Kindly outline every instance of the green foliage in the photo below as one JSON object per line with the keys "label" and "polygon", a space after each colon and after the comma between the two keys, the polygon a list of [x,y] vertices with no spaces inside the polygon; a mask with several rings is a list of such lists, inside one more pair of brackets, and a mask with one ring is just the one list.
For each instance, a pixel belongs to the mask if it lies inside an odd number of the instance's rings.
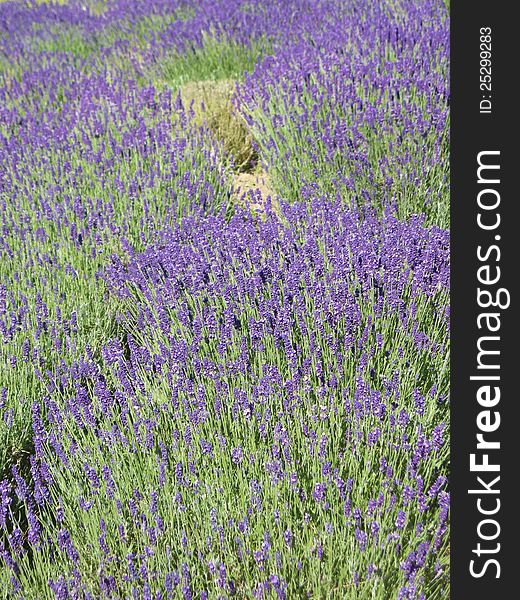
{"label": "green foliage", "polygon": [[173,52],[162,59],[159,66],[159,77],[174,90],[189,82],[202,81],[212,81],[236,79],[241,79],[246,72],[250,72],[261,57],[270,52],[270,43],[264,39],[251,40],[250,46],[243,46],[232,40],[224,38],[217,38],[211,34],[204,34],[202,46],[187,49],[182,52]]}

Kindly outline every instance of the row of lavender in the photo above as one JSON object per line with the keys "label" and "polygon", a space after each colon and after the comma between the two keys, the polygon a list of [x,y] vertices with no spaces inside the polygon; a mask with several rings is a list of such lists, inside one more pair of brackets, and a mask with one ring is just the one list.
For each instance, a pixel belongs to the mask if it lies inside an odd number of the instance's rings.
{"label": "row of lavender", "polygon": [[[0,470],[0,582],[9,598],[224,598],[231,597],[443,598],[448,596],[448,451],[449,240],[447,174],[448,105],[447,60],[448,19],[443,3],[304,1],[266,3],[223,0],[216,2],[105,2],[53,5],[0,4],[1,134],[0,330],[4,342],[0,350]],[[236,107],[246,118],[279,196],[272,212],[269,199],[262,219],[232,205],[232,165],[208,130],[191,125],[189,108],[160,82],[161,66],[172,59],[184,80],[202,78],[208,34],[236,55],[258,53],[258,65],[237,88]]]}
{"label": "row of lavender", "polygon": [[447,14],[441,2],[397,3],[374,2],[352,7],[345,15],[339,5],[337,12],[320,22],[317,29],[278,50],[274,55],[265,59],[246,80],[236,100],[248,120],[280,191],[289,200],[307,200],[323,193],[342,199],[351,204],[390,207],[401,219],[413,214],[426,214],[427,222],[445,227],[449,226],[449,27]]}

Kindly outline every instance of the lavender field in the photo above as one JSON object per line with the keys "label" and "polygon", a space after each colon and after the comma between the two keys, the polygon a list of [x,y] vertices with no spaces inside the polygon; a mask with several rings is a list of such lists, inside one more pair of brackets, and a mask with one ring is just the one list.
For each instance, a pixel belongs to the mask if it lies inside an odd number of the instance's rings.
{"label": "lavender field", "polygon": [[0,599],[315,599],[436,600],[449,598],[449,240],[449,0],[33,0],[0,2]]}

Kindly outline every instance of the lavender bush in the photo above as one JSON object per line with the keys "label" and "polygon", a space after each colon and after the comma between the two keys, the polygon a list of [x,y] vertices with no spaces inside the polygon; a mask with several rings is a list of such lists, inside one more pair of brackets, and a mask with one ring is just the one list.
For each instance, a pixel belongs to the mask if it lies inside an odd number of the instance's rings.
{"label": "lavender bush", "polygon": [[[98,1],[61,3],[0,3],[0,596],[8,598],[361,598],[449,598],[449,174],[448,12],[443,2],[343,2],[336,0]],[[234,156],[182,99],[183,84],[212,79],[235,81],[234,107],[254,137],[259,162],[250,168],[269,177],[271,188],[248,191],[237,203]]]}
{"label": "lavender bush", "polygon": [[402,218],[419,213],[425,214],[428,222],[444,226],[449,225],[449,80],[448,76],[449,36],[448,18],[443,6],[436,3],[406,3],[406,10],[391,10],[387,3],[362,3],[362,7],[338,1],[334,11],[315,21],[295,43],[285,45],[265,60],[247,77],[238,97],[238,103],[248,120],[280,191],[289,200],[308,200],[322,193],[341,197],[350,204],[390,207]]}

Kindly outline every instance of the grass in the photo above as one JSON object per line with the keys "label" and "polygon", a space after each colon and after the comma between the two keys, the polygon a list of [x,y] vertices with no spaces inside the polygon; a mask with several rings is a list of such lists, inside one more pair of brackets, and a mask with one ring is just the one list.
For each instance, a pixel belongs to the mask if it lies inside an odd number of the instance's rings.
{"label": "grass", "polygon": [[213,34],[203,34],[202,44],[182,51],[173,51],[160,60],[158,76],[173,90],[191,82],[230,80],[242,79],[247,72],[251,72],[258,61],[272,50],[268,41],[264,39],[252,40],[249,46],[243,46],[225,37],[218,38]]}
{"label": "grass", "polygon": [[237,113],[232,104],[232,98],[237,84],[234,80],[221,79],[216,81],[194,81],[183,84],[180,89],[180,93],[184,106],[192,115],[192,119],[197,126],[206,125],[218,141],[221,142],[225,153],[231,157],[234,170],[239,173],[251,172],[256,166],[258,162],[258,154],[254,146],[253,139],[242,116]]}

